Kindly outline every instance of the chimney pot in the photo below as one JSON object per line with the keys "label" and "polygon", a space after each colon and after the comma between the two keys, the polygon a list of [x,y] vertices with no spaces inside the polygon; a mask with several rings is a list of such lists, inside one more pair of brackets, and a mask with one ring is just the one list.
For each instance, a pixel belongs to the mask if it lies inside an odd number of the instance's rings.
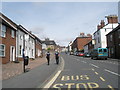
{"label": "chimney pot", "polygon": [[118,16],[116,15],[109,15],[108,17],[107,15],[108,24],[113,23],[118,23]]}

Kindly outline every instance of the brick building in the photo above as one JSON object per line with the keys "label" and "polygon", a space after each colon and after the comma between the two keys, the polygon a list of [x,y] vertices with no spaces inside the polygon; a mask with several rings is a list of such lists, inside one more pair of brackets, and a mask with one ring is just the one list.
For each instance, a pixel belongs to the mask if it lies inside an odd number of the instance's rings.
{"label": "brick building", "polygon": [[42,41],[37,37],[35,37],[35,58],[38,58],[43,56],[42,51]]}
{"label": "brick building", "polygon": [[120,59],[120,23],[118,26],[106,35],[107,37],[107,47],[109,51],[109,57],[114,58]]}
{"label": "brick building", "polygon": [[84,45],[85,45],[92,40],[92,36],[89,34],[87,34],[87,37],[84,33],[80,33],[80,36],[78,37],[73,41],[72,48],[73,51],[83,51],[84,49]]}
{"label": "brick building", "polygon": [[2,23],[0,23],[0,60],[2,60],[2,63],[5,64],[11,61],[15,61],[16,59],[16,37],[17,25],[4,15],[0,13],[0,18],[2,21]]}

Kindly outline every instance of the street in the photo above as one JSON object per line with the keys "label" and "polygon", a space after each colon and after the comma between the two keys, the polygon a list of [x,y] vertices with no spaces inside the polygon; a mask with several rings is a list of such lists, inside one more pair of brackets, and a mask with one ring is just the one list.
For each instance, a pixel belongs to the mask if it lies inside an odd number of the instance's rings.
{"label": "street", "polygon": [[78,57],[76,56],[64,54],[62,56],[63,60],[64,58],[64,63],[65,65],[63,70],[59,76],[58,77],[56,81],[52,84],[51,88],[86,88],[85,90],[89,90],[87,88],[109,88],[109,90],[113,90],[118,88],[118,87],[120,88],[118,85],[118,80],[120,76],[120,74],[118,74],[118,65],[119,65],[117,61],[109,60],[110,59],[106,60],[92,60],[89,58]]}
{"label": "street", "polygon": [[99,88],[101,89],[106,88],[109,90],[120,90],[117,88],[120,88],[118,84],[120,80],[119,80],[120,75],[118,71],[119,62],[116,60],[111,59],[105,60],[93,60],[90,58],[80,57],[72,55],[64,54],[66,53],[61,53],[60,56],[60,61],[59,65],[56,65],[56,63],[54,59],[50,62],[50,65],[47,65],[47,63],[43,64],[44,65],[39,66],[32,70],[26,73],[24,73],[15,77],[11,78],[7,80],[3,80],[3,90],[7,90],[7,88],[21,88],[21,90],[26,88],[30,89],[35,88],[39,89],[40,88],[79,88],[79,89],[83,88],[86,90],[90,90],[87,88],[91,88],[89,89],[92,90],[92,88]]}

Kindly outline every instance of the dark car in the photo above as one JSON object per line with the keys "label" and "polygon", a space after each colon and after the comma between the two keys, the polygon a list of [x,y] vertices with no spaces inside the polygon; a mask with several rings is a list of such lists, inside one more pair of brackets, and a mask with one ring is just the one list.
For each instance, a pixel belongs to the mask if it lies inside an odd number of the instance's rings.
{"label": "dark car", "polygon": [[90,53],[84,53],[84,57],[90,57]]}

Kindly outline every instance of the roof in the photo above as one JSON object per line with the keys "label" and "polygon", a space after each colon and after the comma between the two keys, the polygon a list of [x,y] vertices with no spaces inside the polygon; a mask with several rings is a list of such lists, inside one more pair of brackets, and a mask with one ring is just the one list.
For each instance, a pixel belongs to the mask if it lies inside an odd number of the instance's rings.
{"label": "roof", "polygon": [[15,23],[7,17],[0,12],[0,18],[1,18],[3,23],[8,25],[14,29],[17,30],[17,24]]}
{"label": "roof", "polygon": [[56,45],[55,41],[54,40],[51,40],[47,41],[42,41],[42,43],[45,43],[47,45]]}
{"label": "roof", "polygon": [[119,25],[106,35],[106,36],[118,30],[119,28],[120,30],[120,23]]}

